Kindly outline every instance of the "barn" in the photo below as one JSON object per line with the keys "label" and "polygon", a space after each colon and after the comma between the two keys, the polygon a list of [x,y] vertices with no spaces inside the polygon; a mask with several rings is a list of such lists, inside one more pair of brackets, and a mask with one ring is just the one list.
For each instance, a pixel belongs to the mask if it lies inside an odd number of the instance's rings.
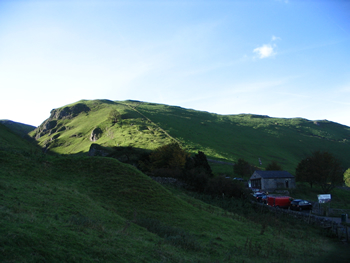
{"label": "barn", "polygon": [[266,191],[270,191],[278,189],[290,189],[295,188],[296,184],[295,183],[295,178],[293,175],[286,171],[266,171],[256,170],[250,178],[251,187],[253,188],[260,189]]}

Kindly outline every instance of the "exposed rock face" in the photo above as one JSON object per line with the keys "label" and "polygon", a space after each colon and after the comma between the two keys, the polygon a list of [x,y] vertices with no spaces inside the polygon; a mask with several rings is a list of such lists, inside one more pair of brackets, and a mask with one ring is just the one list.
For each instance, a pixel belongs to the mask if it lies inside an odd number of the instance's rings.
{"label": "exposed rock face", "polygon": [[90,111],[90,109],[87,105],[80,103],[77,104],[71,107],[66,107],[62,109],[54,109],[50,112],[51,114],[49,119],[62,119],[66,117],[67,118],[72,118],[76,116],[82,112],[86,112]]}
{"label": "exposed rock face", "polygon": [[108,155],[110,153],[106,151],[105,152],[104,148],[97,144],[91,144],[88,154],[90,156],[104,156],[104,157]]}
{"label": "exposed rock face", "polygon": [[41,124],[35,131],[36,131],[35,135],[35,139],[38,139],[49,132],[51,134],[57,131],[58,129],[61,130],[65,128],[63,127],[58,127],[57,124],[57,120],[67,118],[69,119],[74,117],[78,115],[83,112],[89,113],[90,109],[87,105],[80,103],[77,104],[73,106],[56,109],[54,109],[49,113],[51,113],[50,117]]}
{"label": "exposed rock face", "polygon": [[103,132],[101,129],[97,127],[98,128],[93,129],[90,136],[90,141],[93,141],[94,142],[100,138]]}

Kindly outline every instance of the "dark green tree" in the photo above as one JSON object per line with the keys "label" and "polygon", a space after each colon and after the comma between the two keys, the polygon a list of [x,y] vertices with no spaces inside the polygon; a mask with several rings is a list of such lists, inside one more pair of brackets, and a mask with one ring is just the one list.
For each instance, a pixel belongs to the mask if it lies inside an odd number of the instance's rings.
{"label": "dark green tree", "polygon": [[313,165],[310,157],[301,160],[296,169],[295,175],[296,173],[296,178],[298,181],[305,182],[309,183],[309,184],[312,189],[313,185],[317,182],[317,174],[312,172],[312,165]]}
{"label": "dark green tree", "polygon": [[203,151],[198,151],[198,155],[197,153],[193,158],[194,162],[194,166],[197,168],[200,168],[205,171],[206,174],[210,177],[214,177],[212,170],[207,160],[207,158]]}
{"label": "dark green tree", "polygon": [[180,179],[184,181],[192,190],[199,192],[203,192],[207,187],[209,179],[213,178],[214,176],[211,168],[204,153],[198,150],[198,154],[196,154],[192,157],[187,157],[185,168],[183,171],[182,177]]}
{"label": "dark green tree", "polygon": [[251,165],[246,161],[244,159],[240,158],[235,164],[233,168],[234,172],[234,174],[244,177],[250,177],[256,169],[257,168]]}
{"label": "dark green tree", "polygon": [[121,119],[121,114],[115,109],[114,109],[110,111],[109,115],[108,119],[109,117],[109,121],[110,119],[112,123],[118,123]]}
{"label": "dark green tree", "polygon": [[308,182],[310,186],[314,183],[319,185],[324,193],[328,193],[337,186],[343,184],[343,174],[344,172],[339,161],[330,153],[326,151],[324,152],[319,151],[315,151],[311,156],[307,158],[302,160],[298,165],[296,169],[296,173],[297,179],[301,181]]}
{"label": "dark green tree", "polygon": [[270,171],[280,171],[284,170],[281,168],[283,167],[279,165],[276,161],[274,161],[270,162],[266,167],[265,170]]}
{"label": "dark green tree", "polygon": [[171,143],[166,145],[158,147],[158,148],[154,150],[152,154],[150,156],[150,161],[153,169],[161,168],[180,169],[184,168],[187,159],[189,155],[178,143]]}

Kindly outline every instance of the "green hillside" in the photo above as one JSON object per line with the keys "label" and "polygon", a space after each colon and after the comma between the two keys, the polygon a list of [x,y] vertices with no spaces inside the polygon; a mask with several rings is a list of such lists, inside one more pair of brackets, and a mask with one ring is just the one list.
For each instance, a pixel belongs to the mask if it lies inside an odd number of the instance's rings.
{"label": "green hillside", "polygon": [[0,120],[0,124],[1,123],[7,127],[14,132],[21,136],[28,136],[28,133],[34,130],[37,127],[29,125],[12,121],[10,120]]}
{"label": "green hillside", "polygon": [[[87,101],[83,100],[52,111],[51,117],[30,134],[36,138],[41,146],[55,152],[65,154],[87,153],[92,142],[90,139],[91,133],[95,128],[99,128],[102,132],[99,139],[94,142],[103,146],[131,146],[146,149],[154,149],[159,146],[166,144],[174,140],[180,142],[190,153],[195,153],[199,150],[204,152],[209,158],[231,162],[235,162],[239,158],[243,158],[252,164],[258,166],[260,157],[263,166],[272,161],[276,161],[286,170],[293,173],[298,162],[316,150],[329,151],[341,161],[345,168],[350,166],[350,135],[349,127],[325,120],[317,121],[311,121],[299,118],[287,119],[248,114],[234,115],[220,115],[172,106],[135,101],[117,101],[99,100]],[[109,113],[114,109],[121,114],[121,120],[114,125],[109,118]]]}
{"label": "green hillside", "polygon": [[20,135],[16,133],[12,130],[5,126],[4,124],[0,123],[0,149],[3,150],[22,150],[33,151],[37,151],[40,149],[35,147],[30,143],[28,141],[23,139]]}
{"label": "green hillside", "polygon": [[[110,158],[44,154],[35,147],[0,124],[0,166],[0,255],[0,262],[300,262],[328,262],[329,259],[346,262],[346,251],[317,229],[284,217],[279,218],[256,211],[249,202],[238,200],[230,200],[234,213],[204,203],[175,188],[165,188],[131,166]],[[67,126],[67,133],[74,128],[69,120],[62,120]]]}

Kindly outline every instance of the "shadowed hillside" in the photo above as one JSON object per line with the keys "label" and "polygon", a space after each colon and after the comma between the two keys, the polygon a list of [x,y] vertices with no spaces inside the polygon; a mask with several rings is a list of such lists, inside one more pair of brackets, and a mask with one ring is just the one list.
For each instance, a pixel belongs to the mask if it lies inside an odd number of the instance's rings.
{"label": "shadowed hillside", "polygon": [[8,120],[0,120],[0,124],[1,123],[7,127],[14,132],[21,136],[28,136],[28,133],[34,130],[37,127],[29,125],[12,121]]}

